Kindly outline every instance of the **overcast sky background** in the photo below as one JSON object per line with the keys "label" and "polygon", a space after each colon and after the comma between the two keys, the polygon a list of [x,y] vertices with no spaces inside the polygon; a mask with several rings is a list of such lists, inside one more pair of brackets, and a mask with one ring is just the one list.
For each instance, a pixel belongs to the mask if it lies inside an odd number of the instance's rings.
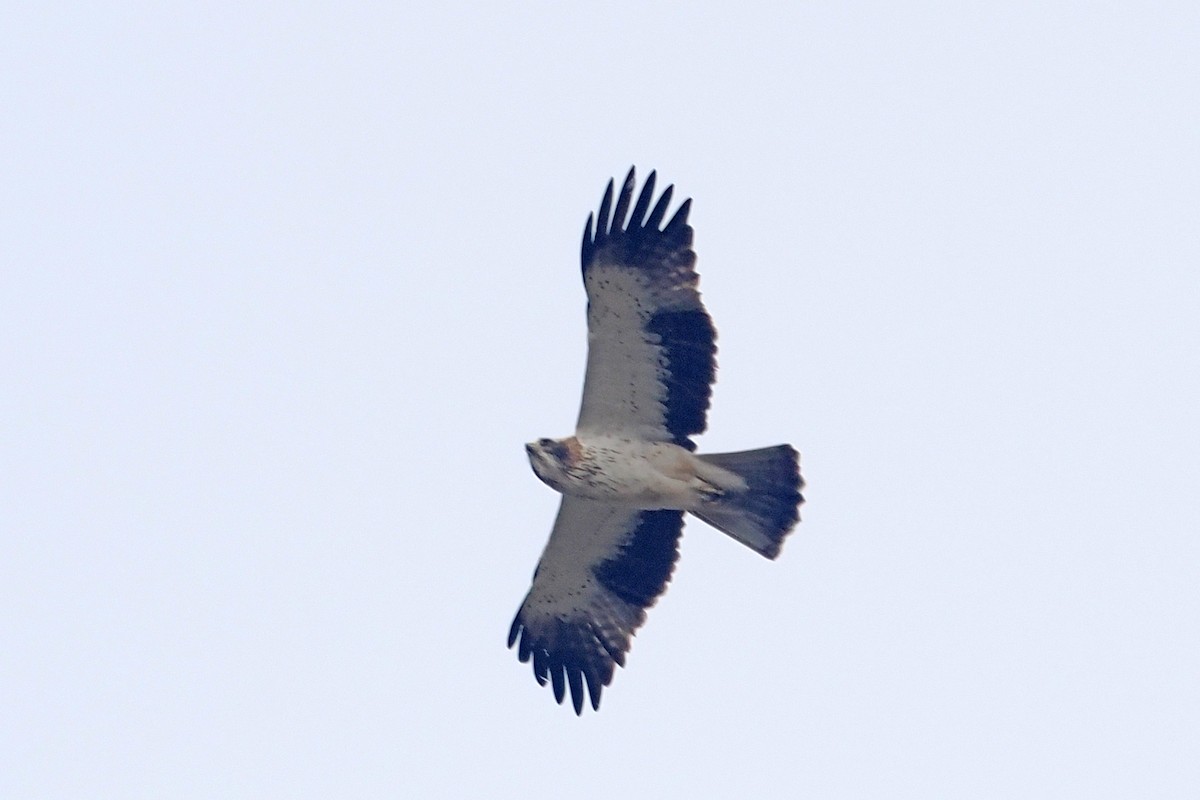
{"label": "overcast sky background", "polygon": [[[1196,797],[1200,785],[1200,11],[1196,3],[688,4],[377,4],[29,4],[5,8],[0,47],[0,796],[18,798],[674,796],[941,797]],[[503,642],[551,525],[558,498],[531,474],[521,444],[573,428],[586,349],[578,238],[607,181],[633,164],[691,196],[703,293],[720,333],[720,371],[704,451],[795,443],[809,484],[802,523],[774,564],[696,521],[688,522],[677,573],[595,715],[557,706]]]}

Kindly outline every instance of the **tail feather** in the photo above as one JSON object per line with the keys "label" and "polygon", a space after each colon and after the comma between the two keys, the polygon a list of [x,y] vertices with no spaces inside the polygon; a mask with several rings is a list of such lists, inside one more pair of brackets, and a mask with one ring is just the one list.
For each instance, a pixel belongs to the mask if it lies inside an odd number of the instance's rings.
{"label": "tail feather", "polygon": [[788,444],[755,450],[698,456],[702,461],[737,475],[746,483],[744,491],[727,491],[713,502],[690,511],[699,518],[771,560],[778,556],[784,540],[799,520],[799,505],[804,502],[800,492],[805,484],[799,473],[799,453]]}

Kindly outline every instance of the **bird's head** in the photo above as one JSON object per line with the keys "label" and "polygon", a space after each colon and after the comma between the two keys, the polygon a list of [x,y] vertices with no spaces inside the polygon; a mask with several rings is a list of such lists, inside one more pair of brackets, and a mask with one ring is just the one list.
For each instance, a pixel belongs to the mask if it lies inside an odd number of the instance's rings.
{"label": "bird's head", "polygon": [[526,444],[525,448],[533,470],[541,480],[557,490],[562,492],[562,483],[567,469],[572,466],[576,456],[575,449],[572,445],[575,441],[573,437],[566,440],[558,440],[543,438]]}

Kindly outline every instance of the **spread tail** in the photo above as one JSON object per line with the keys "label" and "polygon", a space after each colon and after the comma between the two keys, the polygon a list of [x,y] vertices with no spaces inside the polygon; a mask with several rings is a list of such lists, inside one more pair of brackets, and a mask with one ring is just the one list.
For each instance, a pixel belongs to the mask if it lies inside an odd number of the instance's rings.
{"label": "spread tail", "polygon": [[690,511],[704,521],[770,559],[777,558],[785,538],[799,520],[798,507],[804,501],[800,491],[804,485],[799,469],[799,453],[788,444],[755,450],[697,456],[704,462],[738,475],[748,486],[743,491],[727,490],[718,499]]}

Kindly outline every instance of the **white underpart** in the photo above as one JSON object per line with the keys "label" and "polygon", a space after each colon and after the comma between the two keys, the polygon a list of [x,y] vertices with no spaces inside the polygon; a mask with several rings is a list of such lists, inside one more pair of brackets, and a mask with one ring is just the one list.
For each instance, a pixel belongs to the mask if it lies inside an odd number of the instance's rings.
{"label": "white underpart", "polygon": [[739,475],[701,460],[685,448],[666,442],[646,442],[617,437],[579,438],[583,456],[567,469],[552,458],[535,465],[535,471],[556,489],[568,495],[620,504],[639,509],[670,509],[691,510],[703,507],[719,493],[744,491],[748,485]]}
{"label": "white underpart", "polygon": [[647,330],[648,321],[660,310],[698,307],[699,299],[694,287],[656,288],[649,285],[647,277],[635,269],[609,264],[594,264],[587,273],[585,284],[590,304],[588,316],[589,344],[585,382],[577,432],[584,436],[619,435],[649,441],[664,441],[672,438],[666,427],[666,357],[657,335]]}

